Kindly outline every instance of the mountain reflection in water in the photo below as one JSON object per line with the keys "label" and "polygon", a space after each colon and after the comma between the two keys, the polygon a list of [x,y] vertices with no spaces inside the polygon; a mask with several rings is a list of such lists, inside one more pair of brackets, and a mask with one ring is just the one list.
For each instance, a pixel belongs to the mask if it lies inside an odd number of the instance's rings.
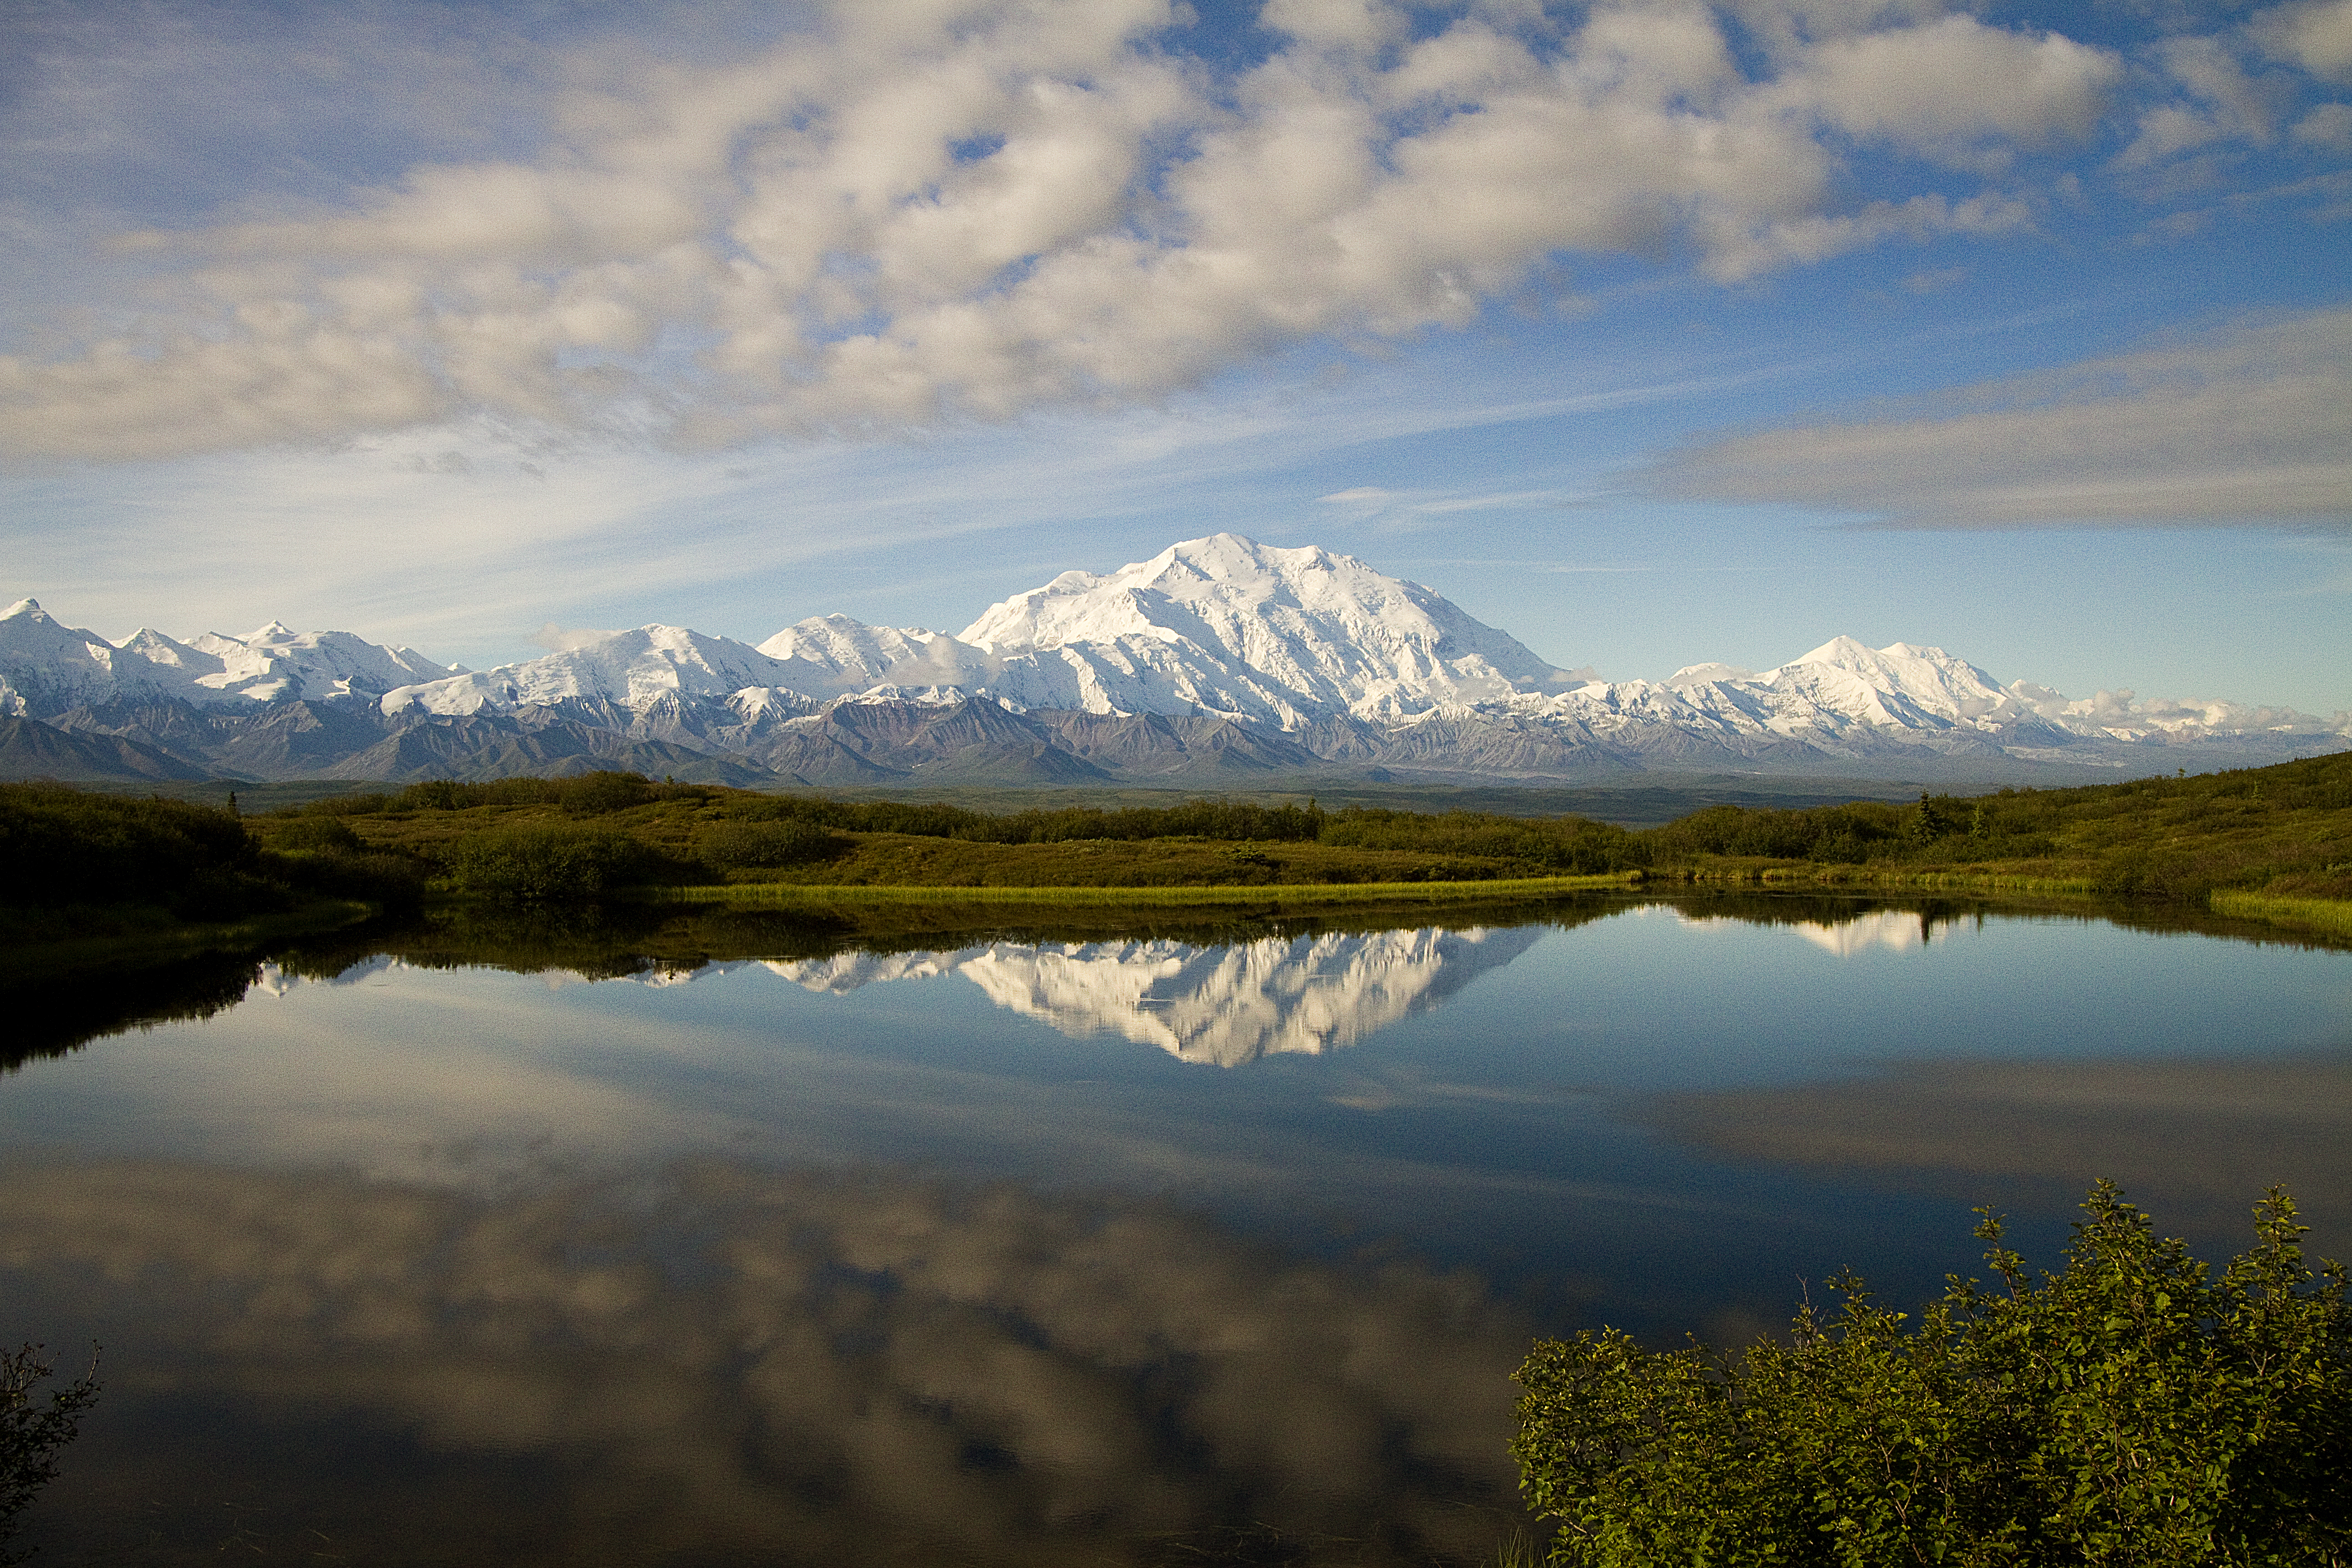
{"label": "mountain reflection in water", "polygon": [[1182,1060],[1233,1068],[1277,1054],[1318,1054],[1352,1043],[1452,996],[1478,974],[1509,963],[1535,943],[1544,927],[1430,929],[1272,937],[1213,948],[1171,941],[1034,945],[998,942],[946,952],[839,954],[828,959],[767,963],[768,970],[813,992],[839,994],[877,983],[957,975],[973,983],[996,1005],[1078,1039],[1105,1032],[1162,1048]]}
{"label": "mountain reflection in water", "polygon": [[1157,923],[1150,915],[896,907],[782,915],[655,908],[446,919],[0,998],[18,1027],[0,1087],[0,1331],[106,1349],[106,1397],[34,1522],[47,1563],[304,1556],[372,1562],[1478,1563],[1519,1524],[1507,1451],[1513,1368],[1533,1334],[1612,1323],[1656,1341],[1737,1341],[1780,1327],[1802,1286],[1850,1264],[1901,1303],[1977,1265],[1967,1207],[1994,1201],[2035,1263],[2051,1261],[2084,1184],[2109,1173],[2207,1258],[2239,1249],[2259,1184],[2292,1180],[2324,1255],[2352,1229],[2352,962],[2310,943],[2226,942],[2171,913],[2014,918],[1969,905],[1753,893],[1454,910],[1462,928],[1255,917]]}
{"label": "mountain reflection in water", "polygon": [[18,1308],[85,1323],[109,1345],[110,1403],[43,1507],[67,1563],[139,1546],[139,1561],[208,1558],[216,1546],[410,1563],[685,1561],[1066,1563],[1194,1561],[1252,1529],[1272,1535],[1286,1561],[1412,1561],[1482,1555],[1516,1518],[1508,1380],[1530,1329],[1470,1279],[1402,1264],[1359,1271],[1292,1258],[1153,1205],[947,1185],[882,1172],[823,1175],[701,1162],[654,1182],[554,1184],[491,1199],[426,1186],[144,1162],[19,1167],[0,1174],[0,1251]]}

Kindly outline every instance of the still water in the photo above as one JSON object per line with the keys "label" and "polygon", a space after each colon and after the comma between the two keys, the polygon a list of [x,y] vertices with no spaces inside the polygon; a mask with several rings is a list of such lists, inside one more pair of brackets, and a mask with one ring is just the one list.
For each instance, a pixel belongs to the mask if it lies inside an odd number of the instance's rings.
{"label": "still water", "polygon": [[215,1561],[223,1552],[320,1563],[1414,1563],[1479,1560],[1520,1525],[1507,1455],[1513,1370],[1533,1335],[1610,1322],[1650,1336],[1747,1338],[1783,1321],[1805,1286],[1850,1263],[1903,1299],[1975,1262],[1970,1205],[2002,1206],[2030,1255],[2053,1262],[2073,1201],[2106,1174],[2210,1258],[2244,1245],[2246,1210],[2267,1181],[2292,1185],[2326,1252],[2352,1239],[2352,953],[2096,922],[1810,900],[1589,904],[1530,921],[1384,930],[1285,926],[1110,940],[1020,932],[851,942],[804,929],[730,927],[723,952],[782,955],[552,967],[462,962],[416,938],[237,973],[214,1015],[100,1037],[0,1079],[0,1334],[104,1345],[104,1398],[28,1532],[50,1563]]}

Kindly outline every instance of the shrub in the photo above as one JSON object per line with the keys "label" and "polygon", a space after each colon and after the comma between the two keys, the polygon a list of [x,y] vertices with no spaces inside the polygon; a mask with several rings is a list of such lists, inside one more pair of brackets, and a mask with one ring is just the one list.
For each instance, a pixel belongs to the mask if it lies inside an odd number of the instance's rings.
{"label": "shrub", "polygon": [[510,806],[557,804],[562,797],[564,782],[533,777],[519,777],[464,784],[454,780],[426,780],[410,785],[390,799],[384,809],[401,811],[467,809],[487,805]]}
{"label": "shrub", "polygon": [[0,1563],[19,1563],[26,1559],[5,1552],[6,1541],[14,1533],[19,1515],[34,1500],[40,1489],[58,1476],[57,1454],[76,1436],[80,1415],[96,1401],[95,1364],[77,1381],[50,1391],[47,1401],[36,1400],[34,1389],[51,1373],[52,1366],[41,1359],[41,1347],[26,1343],[15,1352],[0,1353]]}
{"label": "shrub", "polygon": [[59,785],[0,784],[0,907],[47,909],[112,904],[161,907],[185,920],[219,920],[284,907],[287,891],[262,877],[258,851],[243,822],[228,812],[177,801],[85,793]]}
{"label": "shrub", "polygon": [[693,851],[696,859],[715,869],[784,867],[828,858],[841,848],[841,842],[817,824],[802,819],[751,821],[723,820],[704,825],[694,834]]}
{"label": "shrub", "polygon": [[443,868],[459,889],[507,901],[529,903],[593,900],[610,888],[629,880],[638,868],[640,851],[625,836],[555,826],[499,830],[462,836],[444,853]]}
{"label": "shrub", "polygon": [[331,795],[272,813],[272,816],[348,816],[378,814],[392,808],[393,796],[381,792],[369,792]]}
{"label": "shrub", "polygon": [[425,810],[455,810],[474,803],[462,798],[463,786],[451,780],[427,780],[410,785],[393,799],[393,809],[404,811]]}
{"label": "shrub", "polygon": [[646,779],[635,773],[601,770],[562,783],[558,798],[564,810],[575,816],[604,815],[644,805],[655,798],[658,789]]}
{"label": "shrub", "polygon": [[102,795],[51,785],[0,785],[0,901],[33,904],[173,897],[198,875],[231,876],[254,869],[257,853],[242,822],[225,811],[175,801]]}
{"label": "shrub", "polygon": [[293,855],[264,854],[265,869],[287,886],[311,896],[373,901],[395,909],[412,909],[422,901],[425,889],[425,865],[408,856],[394,852],[332,848]]}
{"label": "shrub", "polygon": [[1519,1373],[1521,1483],[1538,1512],[1561,1521],[1551,1559],[1561,1565],[1736,1564],[2340,1564],[2352,1560],[2352,1324],[2341,1267],[2305,1268],[2292,1200],[2275,1187],[2257,1208],[2259,1245],[2215,1279],[2104,1181],[2092,1191],[2060,1275],[2031,1279],[1988,1211],[1978,1231],[2004,1290],[1957,1280],[1916,1321],[1878,1308],[1851,1274],[1832,1282],[1843,1300],[1826,1320],[1801,1311],[1791,1345],[1760,1343],[1736,1358],[1691,1348],[1652,1353],[1613,1330],[1538,1343]]}
{"label": "shrub", "polygon": [[336,815],[302,816],[289,820],[270,822],[265,830],[269,847],[286,853],[314,853],[326,851],[358,852],[363,848],[362,842],[352,829]]}

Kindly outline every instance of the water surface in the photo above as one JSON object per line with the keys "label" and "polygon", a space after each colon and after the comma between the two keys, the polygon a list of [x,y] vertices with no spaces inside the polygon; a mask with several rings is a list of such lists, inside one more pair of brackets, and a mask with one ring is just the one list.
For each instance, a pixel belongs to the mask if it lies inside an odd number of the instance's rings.
{"label": "water surface", "polygon": [[1478,1559],[1514,1527],[1508,1375],[1533,1334],[1601,1324],[1741,1338],[1784,1321],[1802,1286],[1850,1263],[1900,1298],[1973,1261],[1969,1205],[1999,1203],[2044,1259],[2090,1178],[2109,1173],[2209,1256],[2237,1247],[2261,1184],[2285,1178],[2334,1251],[2352,1226],[2352,954],[2087,921],[1818,900],[1733,904],[1584,903],[1543,921],[1384,931],[1272,926],[1102,940],[1031,931],[856,943],[805,927],[730,928],[719,958],[614,959],[537,969],[568,940],[518,938],[500,969],[428,935],[262,968],[226,1010],[100,1038],[0,1079],[0,1289],[12,1332],[106,1344],[106,1399],[37,1519],[48,1561],[195,1561],[229,1547],[351,1562],[1415,1562]]}

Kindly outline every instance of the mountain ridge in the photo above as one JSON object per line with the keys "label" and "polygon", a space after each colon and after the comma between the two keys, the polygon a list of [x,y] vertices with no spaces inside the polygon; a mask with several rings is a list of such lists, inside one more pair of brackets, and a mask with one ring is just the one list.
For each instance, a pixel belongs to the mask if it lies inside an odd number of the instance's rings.
{"label": "mountain ridge", "polygon": [[0,616],[0,775],[156,777],[187,769],[229,778],[486,776],[612,766],[719,782],[830,785],[928,782],[1228,784],[1323,775],[1550,784],[1667,770],[1820,775],[1893,769],[1907,776],[2027,783],[2052,771],[2244,764],[2352,745],[2352,720],[2228,703],[2139,702],[2129,690],[2076,700],[2023,679],[2007,683],[1942,648],[1899,642],[1876,649],[1843,636],[1760,673],[1718,663],[1686,666],[1663,681],[1606,679],[1559,668],[1429,590],[1320,547],[1279,548],[1225,532],[1182,542],[1112,573],[1069,572],[989,607],[958,634],[865,625],[840,614],[803,618],[756,645],[663,624],[577,637],[541,658],[474,672],[341,632],[296,632],[274,621],[242,638],[209,633],[181,641],[145,626],[119,644],[58,621],[29,597]]}

